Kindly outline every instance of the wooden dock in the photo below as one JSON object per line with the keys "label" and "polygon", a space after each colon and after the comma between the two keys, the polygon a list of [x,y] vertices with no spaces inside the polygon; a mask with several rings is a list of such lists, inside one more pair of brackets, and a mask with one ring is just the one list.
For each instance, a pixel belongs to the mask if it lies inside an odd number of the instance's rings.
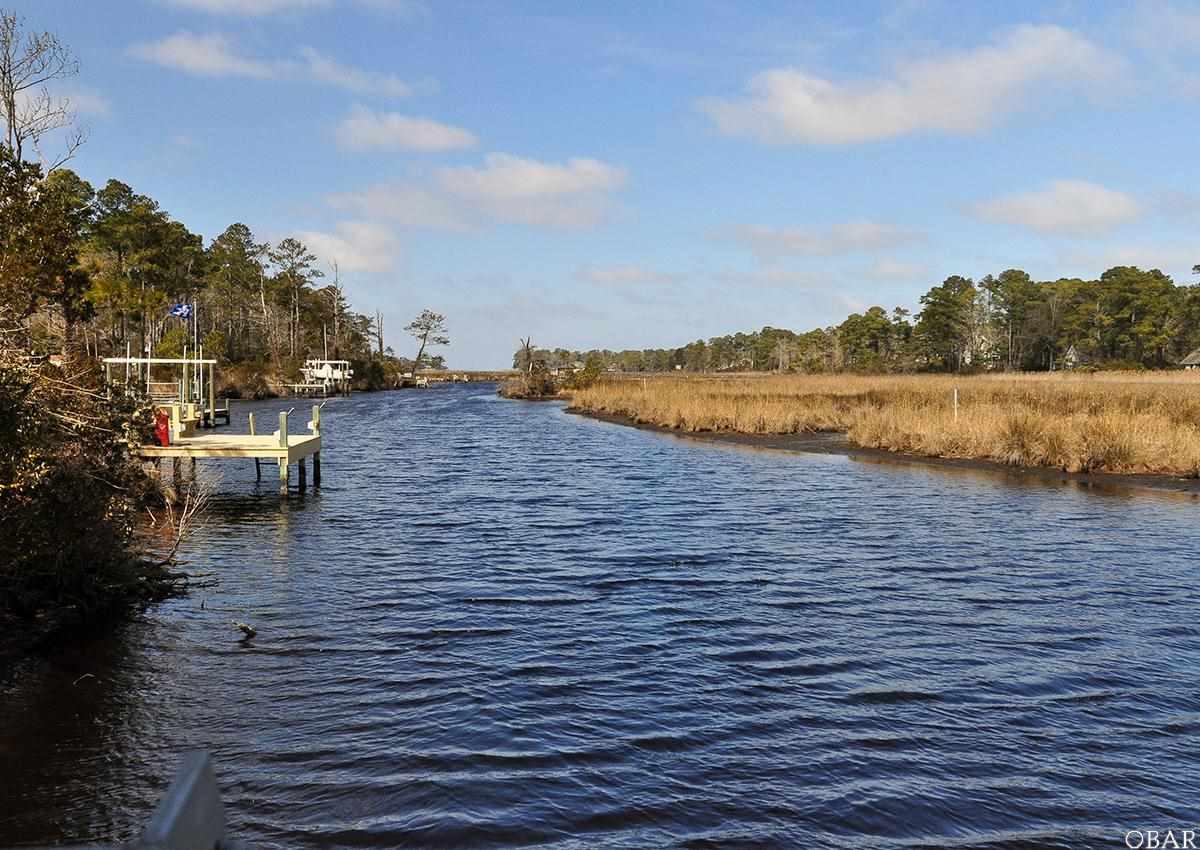
{"label": "wooden dock", "polygon": [[321,406],[314,404],[307,434],[290,434],[288,430],[288,412],[279,413],[279,429],[269,436],[256,434],[254,415],[250,414],[250,434],[233,434],[195,433],[193,429],[173,427],[168,445],[149,444],[140,446],[137,451],[140,457],[153,460],[190,458],[193,462],[198,458],[226,459],[231,458],[254,459],[257,477],[261,481],[261,460],[274,460],[278,465],[280,495],[286,496],[288,492],[290,464],[297,464],[299,488],[303,491],[307,485],[306,459],[313,458],[313,484],[319,486],[321,482],[320,452],[321,448]]}

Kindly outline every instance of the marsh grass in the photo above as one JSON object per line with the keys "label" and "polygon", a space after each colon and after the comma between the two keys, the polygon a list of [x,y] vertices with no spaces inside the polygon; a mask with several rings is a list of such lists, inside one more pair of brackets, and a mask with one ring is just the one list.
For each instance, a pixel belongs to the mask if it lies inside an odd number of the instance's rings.
{"label": "marsh grass", "polygon": [[[1146,473],[1200,477],[1200,373],[1123,373],[956,376],[804,376],[687,376],[667,375],[633,379],[608,379],[573,394],[573,405],[583,410],[628,417],[636,421],[684,431],[783,434],[823,431],[843,432],[858,446],[937,457],[980,459],[1022,467],[1052,467],[1074,472]],[[953,403],[955,387],[960,397],[957,418]]]}

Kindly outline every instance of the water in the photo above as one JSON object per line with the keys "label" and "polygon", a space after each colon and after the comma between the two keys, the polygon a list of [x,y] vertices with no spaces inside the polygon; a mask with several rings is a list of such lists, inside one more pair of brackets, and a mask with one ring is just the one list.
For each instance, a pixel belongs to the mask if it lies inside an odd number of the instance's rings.
{"label": "water", "polygon": [[[1125,830],[1197,825],[1200,801],[1193,775],[1200,749],[1196,559],[1200,538],[1196,503],[1173,496],[1100,494],[1058,484],[1019,485],[991,475],[704,445],[568,415],[557,406],[503,402],[475,385],[337,399],[325,408],[324,488],[280,505],[273,467],[256,490],[250,461],[225,462],[221,496],[185,553],[193,569],[215,572],[221,585],[156,607],[114,638],[23,664],[0,685],[0,844],[132,839],[186,749],[213,751],[234,831],[254,848],[475,847],[635,848],[1120,846]],[[234,425],[250,408],[273,420],[280,402],[238,406]],[[254,623],[259,637],[242,644],[233,619]]]}

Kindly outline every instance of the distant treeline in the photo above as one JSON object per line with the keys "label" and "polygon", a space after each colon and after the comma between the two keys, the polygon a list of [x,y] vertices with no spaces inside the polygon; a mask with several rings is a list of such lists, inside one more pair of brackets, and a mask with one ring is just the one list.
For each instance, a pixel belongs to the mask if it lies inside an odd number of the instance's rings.
{"label": "distant treeline", "polygon": [[[161,208],[157,201],[114,179],[98,190],[68,168],[58,168],[45,175],[38,164],[18,160],[8,146],[0,145],[0,307],[10,322],[24,328],[35,351],[50,352],[76,347],[92,355],[143,354],[174,358],[202,343],[205,355],[230,364],[252,364],[273,374],[293,374],[307,356],[353,360],[357,374],[369,384],[382,386],[391,374],[413,369],[413,362],[396,359],[385,346],[380,319],[351,310],[336,263],[323,269],[301,240],[287,237],[274,244],[258,240],[246,224],[233,223],[208,244]],[[442,368],[441,356],[428,356],[420,363],[423,368]]]}
{"label": "distant treeline", "polygon": [[1062,279],[1038,283],[1022,270],[1012,269],[977,280],[952,275],[920,297],[921,310],[914,316],[899,306],[890,312],[879,306],[849,316],[839,325],[799,332],[771,327],[692,342],[677,348],[612,351],[538,350],[537,355],[551,369],[592,363],[608,371],[841,371],[887,372],[989,370],[1048,370],[1089,365],[1101,368],[1163,368],[1177,363],[1200,345],[1200,285],[1177,285],[1161,271],[1122,266],[1109,269],[1098,280]]}

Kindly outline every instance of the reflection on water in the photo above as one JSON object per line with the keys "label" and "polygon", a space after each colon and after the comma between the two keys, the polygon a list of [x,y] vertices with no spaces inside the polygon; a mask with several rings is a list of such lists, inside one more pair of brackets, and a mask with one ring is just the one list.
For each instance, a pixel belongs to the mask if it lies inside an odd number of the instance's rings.
{"label": "reflection on water", "polygon": [[[192,568],[218,575],[220,585],[156,607],[117,635],[21,665],[0,684],[0,844],[131,839],[185,749],[212,749],[237,834],[254,847],[649,847],[1114,846],[1126,829],[1193,823],[1200,798],[1190,782],[1200,730],[1194,679],[1200,646],[1193,562],[1200,538],[1191,500],[1104,497],[1042,481],[1025,487],[991,474],[853,462],[843,457],[753,452],[674,439],[567,415],[555,406],[502,402],[475,386],[335,399],[325,409],[324,487],[281,504],[268,468],[256,487],[252,462],[229,462],[205,527],[187,546]],[[243,643],[231,620],[252,622],[259,637]],[[268,419],[282,404],[239,405]]]}

